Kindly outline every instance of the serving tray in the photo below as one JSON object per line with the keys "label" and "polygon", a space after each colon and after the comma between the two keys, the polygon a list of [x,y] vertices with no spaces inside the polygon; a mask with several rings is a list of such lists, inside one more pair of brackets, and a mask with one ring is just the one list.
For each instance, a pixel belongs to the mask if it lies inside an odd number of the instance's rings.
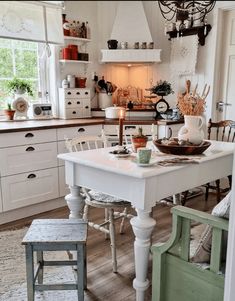
{"label": "serving tray", "polygon": [[211,144],[209,141],[204,141],[199,145],[170,145],[162,144],[162,139],[158,139],[153,141],[154,145],[157,147],[160,152],[168,154],[181,155],[198,155],[203,153]]}

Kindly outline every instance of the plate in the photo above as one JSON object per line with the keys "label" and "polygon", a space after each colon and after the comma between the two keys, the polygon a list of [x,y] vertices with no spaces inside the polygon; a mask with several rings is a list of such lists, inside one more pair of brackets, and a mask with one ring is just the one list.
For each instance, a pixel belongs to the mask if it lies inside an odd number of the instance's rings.
{"label": "plate", "polygon": [[157,160],[152,158],[151,160],[150,158],[150,162],[146,164],[147,163],[141,163],[137,162],[137,159],[136,158],[131,161],[135,163],[139,166],[142,167],[148,167],[152,166],[157,163]]}
{"label": "plate", "polygon": [[181,155],[198,155],[203,153],[211,144],[209,141],[204,141],[199,145],[169,145],[163,144],[161,143],[162,139],[158,139],[153,141],[154,145],[157,147],[160,152],[168,154]]}
{"label": "plate", "polygon": [[114,151],[116,150],[110,152],[108,153],[118,158],[125,158],[130,156],[130,152],[128,150],[128,153],[118,153],[118,151]]}

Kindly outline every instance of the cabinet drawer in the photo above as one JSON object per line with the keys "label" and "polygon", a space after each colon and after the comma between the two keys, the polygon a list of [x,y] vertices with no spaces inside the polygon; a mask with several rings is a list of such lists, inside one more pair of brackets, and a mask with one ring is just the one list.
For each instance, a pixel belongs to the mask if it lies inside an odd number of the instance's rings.
{"label": "cabinet drawer", "polygon": [[90,98],[90,90],[88,89],[72,89],[68,88],[70,89],[60,89],[60,93],[64,96],[64,98],[68,99],[69,98]]}
{"label": "cabinet drawer", "polygon": [[65,110],[66,119],[78,118],[82,118],[83,116],[83,110],[80,108],[70,108],[72,109],[68,108],[70,109],[65,109],[66,111]]}
{"label": "cabinet drawer", "polygon": [[65,168],[64,166],[60,166],[59,169],[59,196],[62,197],[70,193],[70,191],[69,187],[65,182]]}
{"label": "cabinet drawer", "polygon": [[19,145],[23,145],[30,144],[46,142],[56,141],[56,129],[50,129],[48,130],[27,131],[20,132],[8,133],[6,133],[0,134],[0,148]]}
{"label": "cabinet drawer", "polygon": [[168,138],[173,137],[177,137],[178,135],[178,133],[179,129],[184,125],[182,124],[175,124],[171,125],[159,125],[158,128],[158,138],[160,139],[165,137]]}
{"label": "cabinet drawer", "polygon": [[1,176],[5,176],[20,173],[54,167],[58,166],[57,165],[57,146],[56,142],[50,142],[52,143],[37,144],[6,148],[0,149],[0,170]]}
{"label": "cabinet drawer", "polygon": [[2,183],[3,210],[3,212],[6,211],[38,203],[59,197],[58,182],[58,168],[53,168],[49,169],[16,175],[12,176],[5,177],[1,179]]}
{"label": "cabinet drawer", "polygon": [[70,139],[79,135],[100,135],[101,133],[102,127],[101,123],[100,125],[96,125],[84,126],[73,127],[63,128],[57,129],[57,132],[58,140],[65,140],[63,139],[68,138]]}
{"label": "cabinet drawer", "polygon": [[83,100],[81,99],[65,99],[65,106],[67,109],[70,108],[79,108],[83,107]]}
{"label": "cabinet drawer", "polygon": [[[141,127],[142,127],[144,136],[145,135],[151,135],[151,133],[152,125],[144,125],[128,124],[124,124],[123,129],[124,133],[136,134],[138,133],[138,128]],[[119,126],[118,124],[116,125],[104,125],[104,131],[106,135],[117,135],[119,130],[118,131]]]}

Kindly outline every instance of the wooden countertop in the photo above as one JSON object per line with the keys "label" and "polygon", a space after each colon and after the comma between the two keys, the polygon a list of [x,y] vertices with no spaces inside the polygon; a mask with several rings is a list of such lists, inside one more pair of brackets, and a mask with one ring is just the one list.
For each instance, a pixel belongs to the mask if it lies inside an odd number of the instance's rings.
{"label": "wooden countertop", "polygon": [[[114,119],[96,118],[92,117],[94,118],[78,119],[66,120],[62,119],[40,120],[27,120],[21,121],[23,120],[15,121],[0,121],[0,133],[19,132],[19,131],[36,130],[48,129],[59,128],[81,126],[101,124],[115,125],[119,123],[118,119]],[[147,124],[160,124],[164,125],[182,123],[184,122],[182,121],[160,120],[156,120],[149,117],[136,117],[135,119],[125,120],[123,124],[138,124],[142,125]]]}

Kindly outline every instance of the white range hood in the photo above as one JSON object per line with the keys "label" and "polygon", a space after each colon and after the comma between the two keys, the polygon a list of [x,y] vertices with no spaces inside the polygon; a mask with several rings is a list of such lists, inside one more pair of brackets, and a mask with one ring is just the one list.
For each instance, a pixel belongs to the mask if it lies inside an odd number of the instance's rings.
{"label": "white range hood", "polygon": [[128,49],[105,49],[101,50],[102,55],[101,62],[104,63],[147,63],[160,62],[161,60],[160,56],[161,52],[161,49],[133,49],[134,42],[139,42],[140,46],[143,41],[147,43],[153,42],[144,10],[142,1],[120,1],[118,5],[117,12],[112,31],[110,39],[118,40],[118,42],[128,42]]}

